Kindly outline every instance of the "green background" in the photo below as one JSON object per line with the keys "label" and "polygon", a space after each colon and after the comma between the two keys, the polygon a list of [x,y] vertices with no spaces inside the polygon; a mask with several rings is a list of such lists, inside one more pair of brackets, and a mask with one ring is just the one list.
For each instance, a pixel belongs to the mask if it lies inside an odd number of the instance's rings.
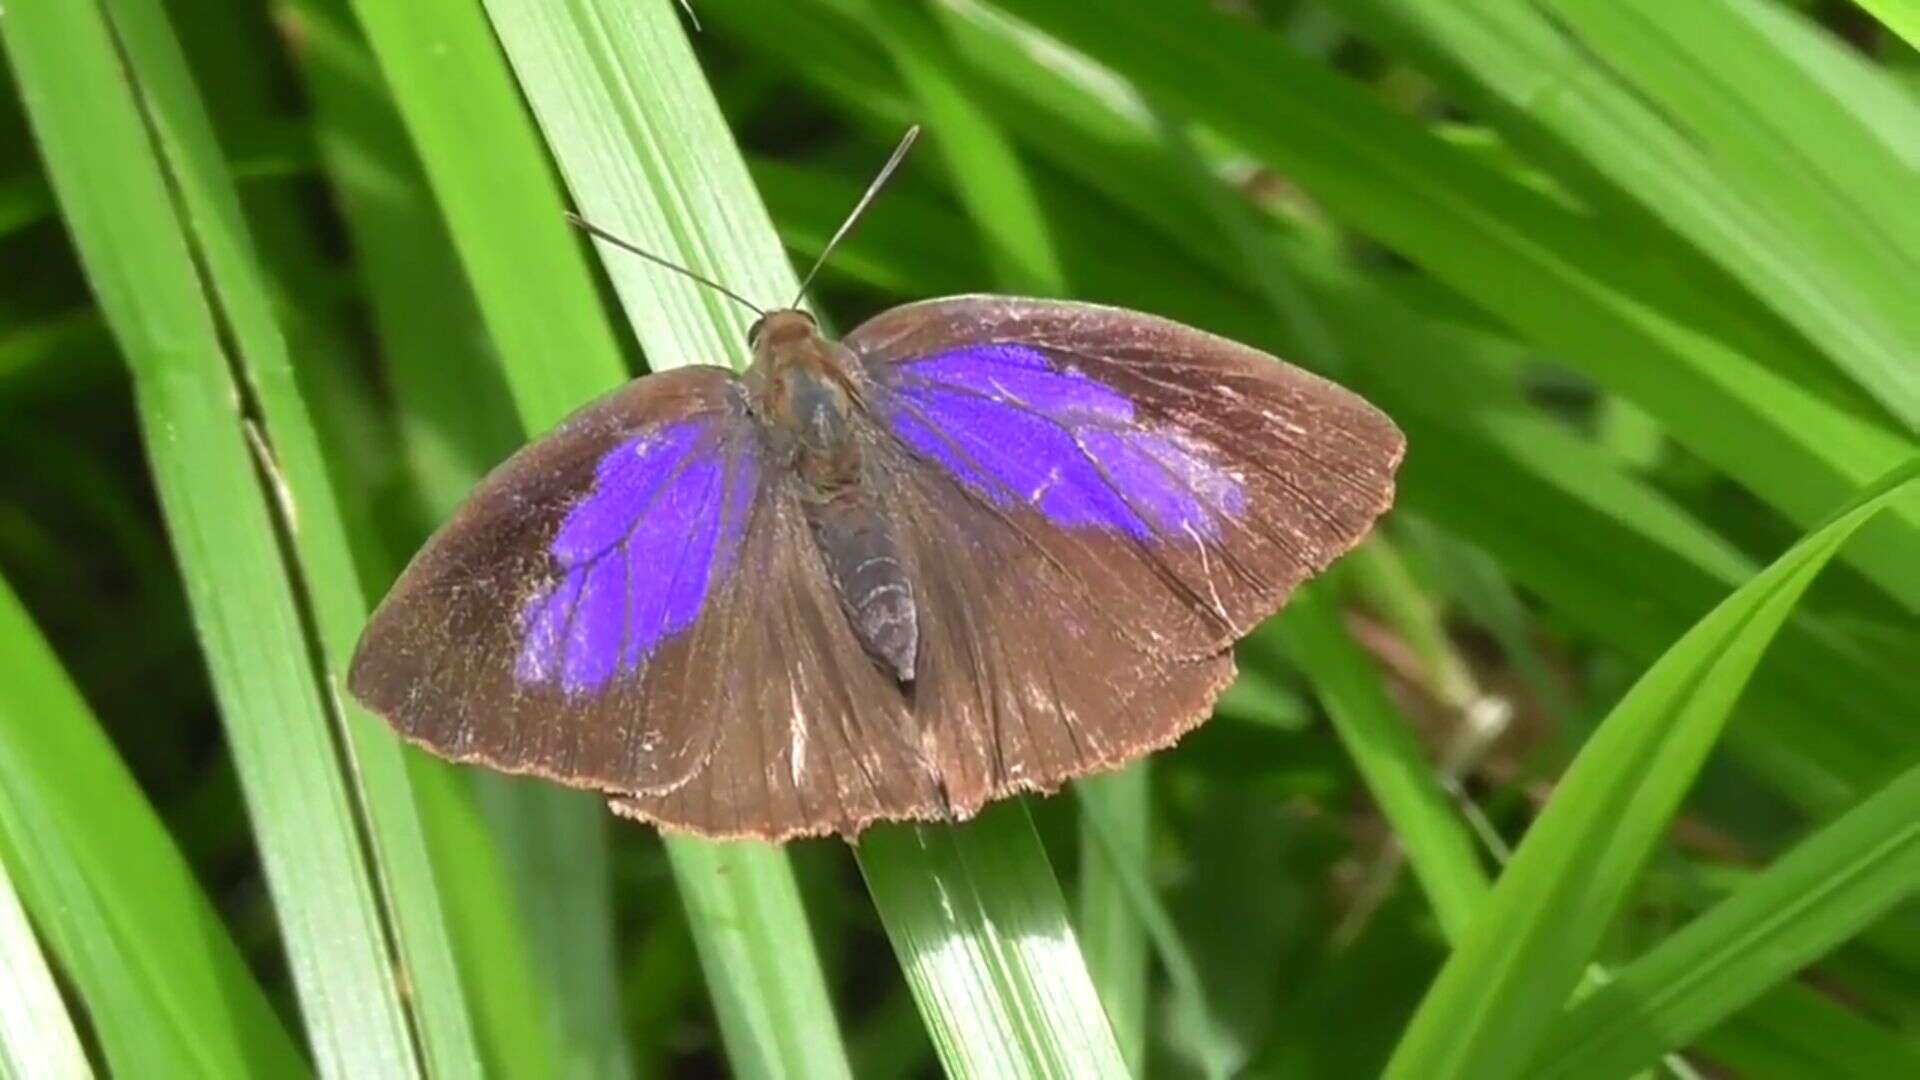
{"label": "green background", "polygon": [[[0,14],[0,1075],[915,1075],[1896,1076],[1920,1074],[1920,495],[1910,483],[1920,420],[1920,6],[1909,0],[1170,0],[1108,6],[1068,0],[526,0],[8,0]],[[1144,766],[956,827],[877,828],[859,844],[708,845],[610,821],[594,800],[440,765],[400,745],[338,690],[361,621],[407,557],[493,463],[579,405],[649,366],[743,361],[748,312],[635,259],[600,255],[564,224],[567,208],[770,305],[784,299],[905,128],[919,123],[922,145],[813,288],[813,306],[843,329],[899,301],[970,290],[1079,297],[1152,311],[1246,341],[1346,383],[1391,413],[1410,438],[1398,505],[1377,536],[1240,645],[1242,677],[1201,731]]]}

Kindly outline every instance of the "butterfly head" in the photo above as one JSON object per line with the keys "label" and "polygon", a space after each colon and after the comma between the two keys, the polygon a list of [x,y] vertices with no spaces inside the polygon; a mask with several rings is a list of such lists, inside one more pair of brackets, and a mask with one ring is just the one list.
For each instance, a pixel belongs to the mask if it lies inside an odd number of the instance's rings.
{"label": "butterfly head", "polygon": [[774,351],[804,346],[809,340],[819,337],[816,322],[809,313],[796,308],[774,310],[761,315],[752,325],[748,333],[748,340],[757,362],[766,360]]}
{"label": "butterfly head", "polygon": [[859,408],[864,397],[860,370],[846,350],[821,334],[812,316],[795,308],[768,312],[755,323],[749,334],[754,359],[745,379],[756,414],[779,446],[806,449],[839,460],[849,438],[851,413]]}

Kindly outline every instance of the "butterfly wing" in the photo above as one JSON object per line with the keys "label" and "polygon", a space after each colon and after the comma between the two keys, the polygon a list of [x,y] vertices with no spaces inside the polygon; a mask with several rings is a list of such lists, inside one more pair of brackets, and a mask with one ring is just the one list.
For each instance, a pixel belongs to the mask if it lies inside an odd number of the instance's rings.
{"label": "butterfly wing", "polygon": [[962,297],[895,308],[855,330],[844,342],[870,374],[881,500],[893,513],[917,588],[922,639],[912,702],[950,806],[960,817],[1013,790],[1050,790],[1079,775],[1124,763],[1172,741],[1204,719],[1234,673],[1228,645],[1284,603],[1290,591],[1357,543],[1388,505],[1404,442],[1388,418],[1345,390],[1244,347],[1165,320],[1098,306],[996,297]]}
{"label": "butterfly wing", "polygon": [[746,543],[739,582],[748,595],[730,608],[751,615],[731,640],[735,678],[720,682],[706,704],[721,720],[721,729],[702,769],[687,782],[670,790],[613,798],[611,806],[619,814],[717,837],[749,837],[777,841],[832,832],[853,836],[875,820],[934,819],[950,816],[936,778],[933,749],[899,684],[868,655],[852,632],[800,506],[797,487],[789,476],[772,492]]}
{"label": "butterfly wing", "polygon": [[1387,504],[1402,442],[1389,421],[1348,393],[1253,351],[1159,319],[1088,306],[974,296],[899,308],[866,324],[845,342],[872,377],[869,477],[916,587],[922,627],[916,676],[904,687],[872,661],[852,631],[804,515],[796,476],[765,464],[765,444],[732,374],[690,368],[637,382],[588,408],[501,467],[418,556],[368,625],[349,678],[352,692],[410,738],[445,756],[607,792],[616,811],[708,835],[777,838],[831,831],[853,834],[875,819],[966,817],[994,796],[1058,784],[1166,744],[1202,719],[1233,674],[1228,644],[1361,536]]}
{"label": "butterfly wing", "polygon": [[957,479],[903,455],[880,471],[917,598],[920,645],[910,703],[916,727],[926,733],[930,760],[951,815],[968,818],[987,802],[1024,790],[1051,792],[1075,777],[1111,769],[1169,744],[1205,719],[1235,673],[1230,651],[1189,658],[1168,657],[1141,647],[1137,625],[1121,602],[1090,594],[1086,575],[1033,539],[1033,526],[982,502]]}
{"label": "butterfly wing", "polygon": [[944,812],[928,757],[897,685],[869,661],[846,621],[804,519],[794,477],[763,463],[762,442],[732,373],[720,368],[683,368],[637,381],[588,407],[495,470],[414,560],[368,623],[349,674],[350,691],[407,737],[441,756],[605,792],[617,811],[708,836],[776,839],[832,831],[852,833],[878,818],[940,817]]}
{"label": "butterfly wing", "polygon": [[868,321],[844,340],[877,384],[875,410],[910,455],[955,477],[976,500],[998,512],[1080,581],[1089,600],[1120,614],[1140,646],[1157,655],[1191,659],[1215,654],[1284,604],[1289,592],[1356,544],[1393,500],[1393,474],[1404,452],[1403,436],[1386,416],[1349,391],[1256,350],[1164,319],[1096,305],[990,296],[965,296],[901,306]]}
{"label": "butterfly wing", "polygon": [[602,790],[661,791],[686,781],[713,751],[716,717],[706,706],[716,672],[725,672],[742,602],[738,565],[765,488],[758,436],[733,373],[718,367],[689,367],[640,379],[588,406],[496,469],[415,558],[369,621],[350,669],[349,690],[406,737],[450,759]]}

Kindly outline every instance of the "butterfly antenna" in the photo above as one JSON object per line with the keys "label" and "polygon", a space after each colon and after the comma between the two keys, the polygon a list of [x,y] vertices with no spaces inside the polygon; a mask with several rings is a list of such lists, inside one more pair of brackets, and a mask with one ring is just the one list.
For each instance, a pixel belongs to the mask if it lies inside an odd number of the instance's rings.
{"label": "butterfly antenna", "polygon": [[837,246],[852,230],[901,164],[919,135],[921,127],[914,125],[908,129],[889,159],[876,175],[852,210],[833,235],[801,283],[790,307],[797,307],[812,281]]}
{"label": "butterfly antenna", "polygon": [[638,246],[587,221],[577,214],[569,211],[564,215],[569,223],[592,236],[612,244],[624,250],[706,286],[732,299],[762,317],[766,314],[764,310],[736,292],[717,282],[643,249]]}

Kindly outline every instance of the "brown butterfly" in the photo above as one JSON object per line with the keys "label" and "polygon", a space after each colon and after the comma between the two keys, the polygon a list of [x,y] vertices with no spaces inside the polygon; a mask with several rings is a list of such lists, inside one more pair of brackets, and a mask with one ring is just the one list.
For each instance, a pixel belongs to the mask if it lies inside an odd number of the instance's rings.
{"label": "brown butterfly", "polygon": [[[710,837],[852,836],[876,820],[966,819],[991,800],[1120,766],[1174,741],[1206,718],[1235,673],[1230,646],[1363,536],[1390,504],[1404,440],[1389,418],[1352,393],[1258,351],[1161,318],[1084,303],[972,295],[908,304],[880,314],[835,344],[799,309],[766,311],[750,333],[754,360],[745,375],[706,365],[642,377],[588,406],[496,469],[416,557],[367,626],[351,669],[350,691],[411,740],[442,756],[603,792],[617,812]],[[904,154],[911,134],[834,239],[845,233]]]}

